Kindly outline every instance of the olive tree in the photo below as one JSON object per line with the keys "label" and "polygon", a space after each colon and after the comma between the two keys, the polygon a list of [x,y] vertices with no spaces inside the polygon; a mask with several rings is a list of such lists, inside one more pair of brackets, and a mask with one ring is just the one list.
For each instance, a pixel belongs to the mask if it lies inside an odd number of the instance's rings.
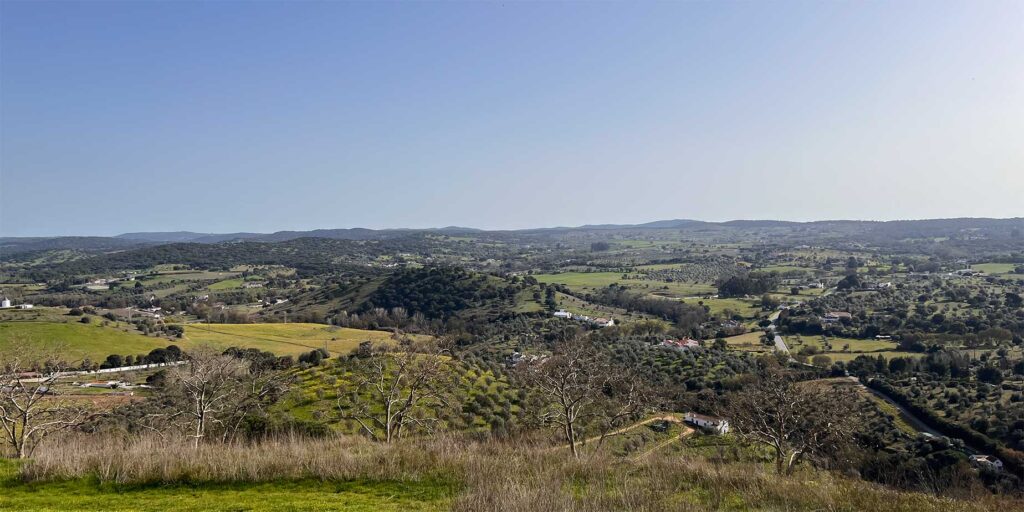
{"label": "olive tree", "polygon": [[437,411],[449,407],[453,385],[453,365],[446,343],[426,342],[418,344],[404,343],[398,346],[389,345],[376,347],[364,346],[344,363],[348,368],[345,379],[352,388],[339,393],[338,406],[340,418],[356,421],[363,432],[375,440],[390,443],[398,439],[411,427],[432,433],[439,421]]}

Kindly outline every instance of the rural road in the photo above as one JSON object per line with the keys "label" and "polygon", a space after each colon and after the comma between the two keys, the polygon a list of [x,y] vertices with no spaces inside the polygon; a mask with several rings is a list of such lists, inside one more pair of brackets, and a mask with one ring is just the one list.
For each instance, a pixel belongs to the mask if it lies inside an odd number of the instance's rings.
{"label": "rural road", "polygon": [[694,429],[686,426],[686,430],[676,437],[673,437],[656,445],[649,449],[633,457],[633,460],[639,460],[669,445],[689,436],[694,433]]}
{"label": "rural road", "polygon": [[[659,416],[651,417],[630,425],[621,428],[617,430],[603,435],[599,435],[584,439],[579,442],[579,446],[586,446],[587,444],[599,441],[603,437],[607,438],[622,434],[639,427],[645,425],[658,421],[665,421],[677,423],[683,423],[683,421],[674,415]],[[556,446],[549,449],[556,450],[563,448],[568,448],[565,446]]]}
{"label": "rural road", "polygon": [[60,372],[55,375],[35,378],[18,379],[22,382],[27,383],[39,383],[54,379],[61,379],[71,377],[86,375],[101,375],[119,373],[181,365],[186,363],[186,361],[176,361],[178,362],[159,363],[131,366],[84,371],[70,371]]}
{"label": "rural road", "polygon": [[[936,437],[949,437],[931,428],[917,416],[883,393],[872,388],[866,386],[859,381],[856,377],[850,376],[848,378],[863,389],[896,408],[902,418],[912,427],[919,432],[927,434]],[[970,455],[980,453],[964,443],[964,452]]]}
{"label": "rural road", "polygon": [[776,350],[784,353],[788,355],[790,352],[783,338],[776,333],[776,327],[775,322],[778,318],[781,312],[777,311],[768,317],[768,318],[771,323],[768,328],[774,336],[774,342]]}
{"label": "rural road", "polygon": [[893,400],[886,395],[878,391],[868,387],[863,384],[854,376],[847,377],[862,389],[876,396],[896,408],[900,414],[915,430],[938,437],[944,435],[929,427],[915,415]]}
{"label": "rural road", "polygon": [[[677,415],[665,415],[661,416],[654,416],[624,427],[603,436],[599,435],[584,439],[578,444],[585,447],[587,444],[599,441],[603,437],[610,437],[622,434],[642,426],[658,421],[665,421],[684,425],[685,429],[680,435],[667,440],[633,457],[635,460],[643,457],[655,451],[692,434],[695,431],[689,427],[685,427],[684,421]],[[567,449],[567,446],[557,445],[546,450],[553,451],[561,449]]]}

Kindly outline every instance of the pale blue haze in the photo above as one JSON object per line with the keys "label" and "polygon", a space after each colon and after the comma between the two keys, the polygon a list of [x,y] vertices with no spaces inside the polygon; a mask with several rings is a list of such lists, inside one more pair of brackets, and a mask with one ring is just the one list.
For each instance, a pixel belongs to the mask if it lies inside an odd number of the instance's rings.
{"label": "pale blue haze", "polygon": [[0,10],[0,235],[114,234],[129,231],[185,230],[219,232],[348,227],[424,227],[454,225],[495,228],[639,222],[671,218],[874,219],[1024,215],[1024,2],[728,2],[596,3],[40,2],[1,2]]}

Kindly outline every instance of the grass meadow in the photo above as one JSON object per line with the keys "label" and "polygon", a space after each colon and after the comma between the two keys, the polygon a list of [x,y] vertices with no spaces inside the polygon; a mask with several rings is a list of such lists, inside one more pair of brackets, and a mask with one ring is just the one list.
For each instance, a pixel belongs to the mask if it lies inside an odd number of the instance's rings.
{"label": "grass meadow", "polygon": [[541,282],[562,284],[575,291],[606,287],[612,283],[634,289],[639,292],[651,293],[678,298],[715,294],[715,287],[709,284],[700,284],[677,282],[667,282],[643,279],[622,279],[623,273],[619,272],[566,272],[554,274],[536,274],[532,276]]}
{"label": "grass meadow", "polygon": [[68,317],[66,323],[58,321],[22,321],[0,322],[0,351],[15,340],[59,346],[70,361],[77,361],[87,357],[95,361],[101,361],[109,354],[133,354],[147,353],[153,349],[165,347],[172,342],[162,338],[144,336],[132,326],[122,323],[120,327],[102,325],[102,319],[94,316],[92,323],[84,324],[78,322],[78,317]]}
{"label": "grass meadow", "polygon": [[978,271],[988,274],[1004,274],[1011,273],[1019,265],[1011,263],[984,263],[980,264],[976,264],[971,266],[972,269]]}
{"label": "grass meadow", "polygon": [[364,341],[389,342],[393,334],[388,332],[335,327],[321,324],[294,323],[284,324],[190,324],[185,327],[185,337],[169,339],[165,337],[145,336],[127,323],[103,325],[104,319],[95,316],[89,324],[78,323],[79,317],[48,318],[38,321],[29,320],[0,322],[0,350],[17,340],[60,347],[70,361],[79,361],[86,358],[99,362],[112,354],[131,355],[148,353],[152,350],[174,344],[187,351],[201,345],[208,345],[218,349],[232,347],[255,348],[281,355],[296,355],[319,348],[325,348],[333,354],[347,353]]}
{"label": "grass meadow", "polygon": [[355,329],[308,323],[269,323],[265,324],[190,324],[185,327],[185,335],[178,344],[185,350],[200,345],[207,345],[222,349],[234,346],[264,350],[280,355],[296,355],[318,348],[325,348],[333,354],[346,353],[357,347],[361,341],[388,342],[393,338],[391,332]]}
{"label": "grass meadow", "polygon": [[701,444],[679,452],[670,446],[639,457],[596,453],[577,460],[560,450],[531,439],[476,441],[446,436],[406,440],[391,445],[377,444],[356,436],[337,436],[315,440],[287,436],[246,445],[207,444],[194,451],[183,442],[152,437],[72,438],[43,445],[33,459],[21,464],[0,461],[0,509],[89,511],[96,510],[353,510],[550,511],[775,510],[798,511],[898,511],[947,512],[1021,509],[1022,502],[981,493],[957,499],[894,490],[825,471],[803,470],[791,476],[779,476],[764,461],[724,461],[712,438],[703,456]]}

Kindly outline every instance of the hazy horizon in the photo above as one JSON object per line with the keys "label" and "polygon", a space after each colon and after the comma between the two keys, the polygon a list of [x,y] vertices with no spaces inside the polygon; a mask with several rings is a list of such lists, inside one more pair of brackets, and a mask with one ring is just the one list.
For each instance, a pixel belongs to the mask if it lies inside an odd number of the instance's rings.
{"label": "hazy horizon", "polygon": [[884,3],[355,3],[3,2],[0,6],[0,236],[112,235],[129,232],[186,231],[218,233],[347,228],[419,228],[453,226],[495,229],[639,223],[668,219],[875,220],[975,217],[1007,218],[1024,216],[1024,2],[970,1]]}
{"label": "hazy horizon", "polygon": [[203,235],[224,235],[246,233],[267,235],[282,232],[308,232],[322,230],[365,229],[385,231],[390,230],[430,230],[454,228],[474,229],[482,231],[524,231],[540,229],[567,229],[584,228],[590,226],[637,226],[653,222],[688,221],[714,223],[737,222],[784,222],[807,223],[848,222],[906,222],[967,219],[1010,220],[1022,220],[1022,215],[1012,217],[963,217],[884,219],[812,219],[802,220],[759,218],[734,218],[713,220],[705,219],[652,219],[636,222],[591,222],[573,225],[542,225],[507,228],[497,228],[483,227],[466,224],[454,224],[443,226],[384,226],[378,227],[356,226],[315,226],[297,229],[287,228],[270,231],[257,231],[249,229],[216,232],[187,229],[147,230],[97,232],[70,234],[53,234],[41,233],[22,235],[7,235],[0,232],[0,238],[50,238],[82,236],[114,237],[122,235],[154,233],[191,233]]}

